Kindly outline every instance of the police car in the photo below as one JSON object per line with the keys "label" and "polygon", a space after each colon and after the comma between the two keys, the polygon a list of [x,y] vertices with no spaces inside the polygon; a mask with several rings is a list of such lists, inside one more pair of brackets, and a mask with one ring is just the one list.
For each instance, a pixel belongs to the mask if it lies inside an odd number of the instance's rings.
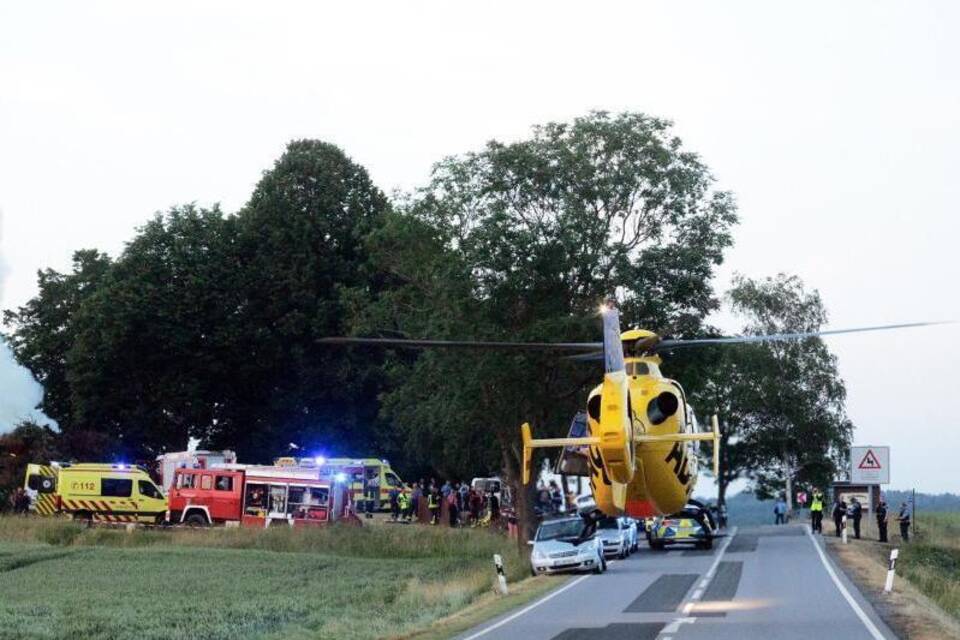
{"label": "police car", "polygon": [[669,516],[656,518],[650,527],[648,534],[649,543],[651,548],[657,550],[662,550],[669,546],[680,544],[687,544],[703,549],[712,549],[713,541],[717,534],[715,527],[707,510],[698,504],[690,503],[681,511]]}

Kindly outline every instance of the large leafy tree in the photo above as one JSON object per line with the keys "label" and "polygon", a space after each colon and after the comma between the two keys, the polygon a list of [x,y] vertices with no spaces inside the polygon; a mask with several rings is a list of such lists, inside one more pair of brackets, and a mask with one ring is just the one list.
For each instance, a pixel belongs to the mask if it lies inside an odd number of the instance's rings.
{"label": "large leafy tree", "polygon": [[[713,380],[705,386],[703,399],[721,415],[726,451],[721,449],[720,497],[722,501],[729,482],[741,477],[750,479],[759,495],[766,496],[783,491],[790,502],[794,485],[825,486],[834,477],[849,449],[853,427],[845,412],[845,387],[837,369],[836,359],[819,337],[800,340],[731,345],[717,348]],[[732,308],[746,319],[743,333],[752,335],[820,331],[827,320],[827,313],[818,292],[805,290],[800,278],[781,274],[776,277],[758,280],[737,276],[728,295]]]}
{"label": "large leafy tree", "polygon": [[[490,142],[483,151],[445,159],[436,166],[430,184],[412,197],[400,213],[370,238],[378,267],[393,284],[372,312],[357,322],[357,331],[389,330],[412,336],[525,340],[592,340],[598,337],[597,303],[616,293],[627,322],[681,334],[699,331],[703,317],[717,305],[710,286],[710,275],[731,242],[730,229],[736,220],[734,203],[729,193],[715,190],[708,168],[671,133],[669,122],[640,114],[612,115],[600,112],[566,123],[552,123],[535,128],[530,138],[512,143]],[[384,413],[399,425],[415,452],[451,473],[466,473],[483,461],[517,479],[520,460],[519,423],[530,420],[541,433],[561,433],[584,401],[588,386],[598,380],[597,368],[537,354],[431,351],[415,357],[402,355],[391,361],[394,386],[384,399]]]}
{"label": "large leafy tree", "polygon": [[186,206],[178,207],[144,225],[115,262],[108,276],[71,319],[76,338],[67,353],[71,411],[67,428],[96,430],[110,437],[115,452],[139,456],[185,446],[189,436],[205,436],[229,426],[223,422],[232,397],[229,376],[237,351],[232,320],[243,300],[238,280],[235,223],[218,210]]}
{"label": "large leafy tree", "polygon": [[69,424],[72,412],[69,386],[67,382],[67,354],[76,339],[76,330],[73,319],[83,304],[97,289],[113,264],[107,255],[96,250],[81,250],[74,253],[71,273],[63,273],[50,269],[40,270],[37,275],[38,294],[19,309],[3,311],[4,323],[12,329],[4,336],[20,364],[26,367],[46,389],[41,406],[45,414],[62,424]]}
{"label": "large leafy tree", "polygon": [[379,379],[370,363],[318,348],[316,338],[345,331],[343,295],[349,291],[374,292],[379,286],[366,267],[363,238],[381,224],[389,204],[364,170],[335,146],[316,141],[293,141],[272,169],[263,175],[248,204],[236,215],[226,216],[216,207],[178,206],[146,223],[114,262],[96,252],[78,252],[73,274],[40,273],[40,294],[23,307],[4,316],[13,330],[9,337],[18,359],[36,375],[48,391],[43,409],[59,422],[75,456],[131,455],[138,458],[185,446],[189,436],[202,437],[207,445],[236,447],[245,460],[265,460],[285,450],[288,442],[329,447],[344,453],[375,453]]}
{"label": "large leafy tree", "polygon": [[311,139],[292,142],[273,168],[264,174],[249,202],[238,215],[238,248],[243,276],[244,301],[236,316],[237,342],[246,350],[231,373],[231,382],[243,393],[236,418],[245,422],[246,430],[230,432],[232,439],[221,438],[244,453],[275,451],[279,443],[296,442],[299,446],[356,455],[376,453],[373,435],[377,426],[379,376],[373,360],[320,347],[316,339],[346,332],[344,297],[350,291],[374,292],[379,286],[369,271],[363,239],[382,224],[390,204],[363,167],[353,162],[336,146]]}

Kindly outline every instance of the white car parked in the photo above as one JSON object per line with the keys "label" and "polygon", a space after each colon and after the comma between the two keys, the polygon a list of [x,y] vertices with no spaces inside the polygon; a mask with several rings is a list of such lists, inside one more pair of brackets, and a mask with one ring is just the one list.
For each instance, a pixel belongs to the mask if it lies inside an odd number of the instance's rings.
{"label": "white car parked", "polygon": [[629,542],[630,542],[629,549],[629,553],[632,553],[638,550],[639,546],[639,539],[638,524],[636,520],[628,516],[624,516],[620,519],[627,529]]}
{"label": "white car parked", "polygon": [[631,546],[630,535],[627,525],[623,522],[622,518],[616,517],[605,516],[600,518],[597,524],[597,535],[602,539],[603,547],[603,552],[605,556],[615,556],[621,559],[626,558],[630,551]]}
{"label": "white car parked", "polygon": [[579,541],[584,528],[584,521],[579,516],[546,521],[541,524],[533,540],[528,543],[532,545],[531,562],[531,574],[538,575],[566,571],[592,571],[599,574],[606,570],[606,562],[604,558],[604,549],[599,536],[593,536],[587,540]]}

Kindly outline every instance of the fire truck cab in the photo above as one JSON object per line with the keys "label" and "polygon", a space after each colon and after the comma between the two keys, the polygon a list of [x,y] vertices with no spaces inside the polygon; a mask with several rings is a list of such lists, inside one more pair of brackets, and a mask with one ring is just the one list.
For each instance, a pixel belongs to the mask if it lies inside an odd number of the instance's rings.
{"label": "fire truck cab", "polygon": [[346,519],[354,520],[349,491],[345,483],[320,478],[317,470],[288,467],[241,465],[232,464],[208,469],[176,469],[169,495],[169,522],[198,526],[224,524],[231,526],[254,526],[265,527],[282,522],[291,526],[318,525]]}

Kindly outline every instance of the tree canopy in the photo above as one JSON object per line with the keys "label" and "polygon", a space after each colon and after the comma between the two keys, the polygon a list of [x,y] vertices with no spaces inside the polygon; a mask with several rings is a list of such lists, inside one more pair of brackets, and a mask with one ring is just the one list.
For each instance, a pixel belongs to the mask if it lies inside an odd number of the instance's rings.
{"label": "tree canopy", "polygon": [[[596,366],[548,353],[342,348],[319,343],[321,337],[347,334],[525,341],[595,341],[599,336],[598,302],[616,296],[624,323],[679,337],[712,334],[705,318],[720,306],[711,279],[731,242],[737,218],[733,196],[716,187],[708,167],[673,134],[670,122],[642,114],[595,112],[567,123],[547,123],[517,142],[490,141],[482,150],[442,159],[424,187],[390,202],[361,167],[336,146],[315,140],[295,140],[260,180],[246,205],[234,214],[190,204],[173,207],[146,223],[115,259],[94,250],[77,251],[71,273],[41,271],[38,296],[4,316],[14,354],[47,389],[42,409],[63,429],[57,443],[64,457],[148,456],[185,447],[188,437],[200,437],[206,446],[235,448],[243,460],[264,461],[286,452],[287,443],[332,455],[391,455],[402,469],[464,478],[488,472],[518,476],[520,456],[519,424],[529,420],[540,435],[561,435],[601,374]],[[699,408],[719,412],[725,428],[722,484],[745,475],[763,489],[774,489],[783,473],[798,481],[818,481],[830,472],[849,441],[850,425],[843,412],[844,389],[833,358],[820,340],[681,351],[666,364],[667,372],[682,381]],[[761,281],[739,279],[727,298],[753,332],[816,330],[826,320],[821,300],[793,277]]]}
{"label": "tree canopy", "polygon": [[[716,359],[707,383],[701,388],[700,397],[723,421],[720,490],[722,497],[728,484],[741,477],[749,479],[761,498],[786,490],[790,499],[790,485],[826,487],[842,466],[850,446],[853,427],[845,412],[845,387],[837,369],[836,359],[819,337],[800,340],[724,346],[713,350]],[[827,320],[827,314],[818,292],[806,290],[798,277],[781,274],[776,277],[757,280],[737,275],[727,297],[733,310],[745,318],[744,335],[820,331]]]}

